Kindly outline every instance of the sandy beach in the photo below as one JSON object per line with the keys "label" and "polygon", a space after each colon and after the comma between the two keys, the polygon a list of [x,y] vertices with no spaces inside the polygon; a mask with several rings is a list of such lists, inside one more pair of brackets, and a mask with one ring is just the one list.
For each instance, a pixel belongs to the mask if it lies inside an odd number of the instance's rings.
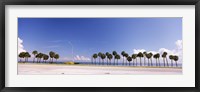
{"label": "sandy beach", "polygon": [[139,75],[150,75],[154,74],[159,75],[178,75],[182,74],[182,68],[168,68],[146,67],[138,67],[120,66],[107,66],[89,65],[73,65],[55,64],[41,64],[23,63],[18,63],[18,74],[21,75]]}

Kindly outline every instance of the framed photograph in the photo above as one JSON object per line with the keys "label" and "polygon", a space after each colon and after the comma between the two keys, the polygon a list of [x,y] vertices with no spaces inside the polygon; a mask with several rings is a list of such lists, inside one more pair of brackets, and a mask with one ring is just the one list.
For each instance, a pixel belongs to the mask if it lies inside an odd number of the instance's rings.
{"label": "framed photograph", "polygon": [[[200,4],[199,0],[135,0],[131,1],[115,0],[54,0],[43,0],[39,1],[23,0],[11,0],[7,1],[1,1],[1,32],[1,68],[1,82],[1,91],[7,92],[34,91],[101,91],[164,91],[183,91],[190,92],[199,91],[199,66],[198,50],[199,28],[199,19]],[[80,88],[73,88],[75,87],[82,87]]]}

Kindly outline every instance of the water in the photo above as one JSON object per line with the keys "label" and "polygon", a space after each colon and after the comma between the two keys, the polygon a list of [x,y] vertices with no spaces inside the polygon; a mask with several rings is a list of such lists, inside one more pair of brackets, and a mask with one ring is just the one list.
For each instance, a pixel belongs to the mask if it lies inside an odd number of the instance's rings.
{"label": "water", "polygon": [[[102,63],[104,62],[102,62],[98,63],[100,62],[93,63],[95,62],[78,62],[81,64],[87,64],[100,65],[106,65],[116,66],[117,65],[118,66],[136,66],[136,63],[134,62],[135,63],[131,62],[130,61],[130,65],[129,65],[128,61],[127,64],[125,61],[124,64],[121,62],[116,63],[115,61],[115,63],[113,62],[110,63],[109,61],[107,65],[107,63],[107,62]],[[148,66],[148,64],[146,61],[145,65],[143,61],[141,65],[144,66]],[[182,63],[177,63],[178,67],[182,67]],[[156,66],[156,62],[155,64],[153,61],[152,66]],[[140,66],[140,62],[137,62],[137,66],[139,66]],[[164,66],[164,63],[160,63],[160,66]],[[170,61],[169,63],[168,61],[168,65],[171,66],[172,66]],[[173,62],[173,66],[176,66],[175,62]],[[157,66],[159,66],[159,63],[157,63]],[[167,63],[165,63],[165,66],[167,66]],[[149,67],[151,64],[152,63],[149,63]]]}
{"label": "water", "polygon": [[[95,62],[87,61],[74,61],[75,63],[89,65],[105,65],[105,66],[109,65],[110,66],[136,66],[136,65],[135,61],[133,64],[133,60],[131,63],[130,61],[130,65],[129,64],[128,62],[124,62],[124,65],[121,60],[119,63],[119,60],[117,64],[117,62],[113,63],[115,62],[108,62],[108,65],[107,62],[107,61],[102,62],[101,60],[101,62],[97,61],[95,64]],[[60,61],[55,62],[57,61],[52,62],[55,64],[64,64],[64,62]],[[145,64],[143,63],[145,62],[142,62],[142,66],[148,66],[147,60]],[[179,63],[178,61],[178,65],[177,63],[178,67],[182,67],[182,63]],[[164,66],[164,64],[161,60],[160,65],[160,66]],[[155,66],[156,66],[156,63],[154,62],[152,62],[152,65]],[[173,61],[173,66],[176,67],[176,63],[174,62]],[[168,62],[168,65],[171,66],[171,62],[172,61]],[[137,66],[140,66],[140,62],[137,62]],[[32,63],[34,61],[28,61],[28,63]],[[159,66],[159,63],[157,63],[157,66]],[[167,63],[165,63],[165,66],[167,66]],[[41,63],[43,63],[42,61]],[[48,61],[47,63],[49,63]],[[149,64],[151,65],[151,63]]]}

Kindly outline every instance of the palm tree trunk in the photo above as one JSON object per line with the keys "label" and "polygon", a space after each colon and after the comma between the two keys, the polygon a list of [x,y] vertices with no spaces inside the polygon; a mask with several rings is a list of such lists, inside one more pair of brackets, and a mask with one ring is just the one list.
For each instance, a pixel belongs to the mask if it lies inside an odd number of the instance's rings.
{"label": "palm tree trunk", "polygon": [[173,61],[171,59],[171,65],[173,68]]}
{"label": "palm tree trunk", "polygon": [[169,67],[168,60],[166,57],[167,66]]}
{"label": "palm tree trunk", "polygon": [[165,68],[165,59],[163,57],[164,66]]}
{"label": "palm tree trunk", "polygon": [[144,67],[146,64],[146,60],[144,56]]}
{"label": "palm tree trunk", "polygon": [[107,59],[107,66],[108,64],[108,57]]}
{"label": "palm tree trunk", "polygon": [[115,64],[115,58],[114,60],[114,66]]}
{"label": "palm tree trunk", "polygon": [[140,66],[142,66],[141,59],[140,57]]}
{"label": "palm tree trunk", "polygon": [[150,66],[149,62],[149,58],[148,61],[148,66]]}
{"label": "palm tree trunk", "polygon": [[136,59],[136,67],[137,65],[137,57]]}
{"label": "palm tree trunk", "polygon": [[102,65],[104,65],[104,59],[102,59]]}
{"label": "palm tree trunk", "polygon": [[34,56],[33,63],[35,62],[35,58]]}
{"label": "palm tree trunk", "polygon": [[126,66],[127,64],[127,57],[126,59]]}
{"label": "palm tree trunk", "polygon": [[133,60],[133,67],[134,65],[134,58]]}
{"label": "palm tree trunk", "polygon": [[130,67],[130,63],[129,61],[129,65]]}
{"label": "palm tree trunk", "polygon": [[157,58],[156,60],[156,67],[157,65]]}
{"label": "palm tree trunk", "polygon": [[124,65],[124,58],[123,56],[123,61],[122,65]]}
{"label": "palm tree trunk", "polygon": [[125,64],[127,65],[127,57],[126,60]]}
{"label": "palm tree trunk", "polygon": [[99,66],[100,64],[100,57],[99,59]]}
{"label": "palm tree trunk", "polygon": [[178,67],[177,62],[176,60],[176,67]]}
{"label": "palm tree trunk", "polygon": [[24,62],[26,62],[26,58],[24,58]]}
{"label": "palm tree trunk", "polygon": [[152,59],[151,57],[151,66],[153,66]]}

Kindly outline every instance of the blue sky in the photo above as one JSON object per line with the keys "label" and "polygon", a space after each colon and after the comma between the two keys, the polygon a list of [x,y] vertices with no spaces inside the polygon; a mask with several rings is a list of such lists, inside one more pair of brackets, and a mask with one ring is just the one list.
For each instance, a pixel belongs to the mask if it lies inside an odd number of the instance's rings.
{"label": "blue sky", "polygon": [[48,54],[50,50],[59,54],[62,59],[72,58],[71,52],[72,52],[69,42],[71,42],[74,48],[74,56],[78,55],[84,57],[90,57],[93,53],[104,52],[102,53],[116,51],[119,53],[124,50],[130,54],[133,53],[133,49],[144,49],[148,51],[156,51],[161,48],[165,48],[171,50],[176,48],[175,42],[178,40],[182,40],[182,18],[18,18],[18,37],[23,41],[22,46],[23,44],[25,50],[31,53],[34,50]]}

